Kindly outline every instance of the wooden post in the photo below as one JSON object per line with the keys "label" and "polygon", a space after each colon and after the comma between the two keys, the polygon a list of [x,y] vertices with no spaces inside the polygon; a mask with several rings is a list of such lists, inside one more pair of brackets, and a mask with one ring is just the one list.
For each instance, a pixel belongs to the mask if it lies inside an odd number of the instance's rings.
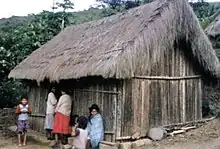
{"label": "wooden post", "polygon": [[[116,133],[114,133],[112,142],[115,142],[116,140],[117,128],[116,130],[117,126],[117,95],[115,94],[113,94],[113,131]],[[116,87],[114,84],[113,90],[116,91],[117,91]]]}
{"label": "wooden post", "polygon": [[199,86],[198,90],[199,94],[198,101],[199,99],[198,105],[199,103],[198,107],[199,109],[198,112],[199,110],[198,116],[199,114],[198,119],[202,119],[202,85],[201,81],[202,81],[200,77],[199,82]]}
{"label": "wooden post", "polygon": [[[118,95],[117,94],[117,98],[116,101],[117,99],[116,104],[117,102],[116,109],[117,107],[116,112],[117,110],[116,119],[116,137],[121,137],[121,121],[122,115],[121,117],[122,109],[122,104],[121,103],[122,95],[120,91]],[[114,90],[116,89],[115,87]]]}
{"label": "wooden post", "polygon": [[140,106],[141,110],[141,136],[146,134],[145,131],[147,131],[143,129],[145,128],[144,125],[146,124],[143,122],[147,120],[145,120],[146,116],[145,115],[149,113],[145,113],[145,109],[146,111],[145,106],[145,101],[146,103],[144,96],[145,98],[145,82],[143,79],[141,82],[141,108]]}

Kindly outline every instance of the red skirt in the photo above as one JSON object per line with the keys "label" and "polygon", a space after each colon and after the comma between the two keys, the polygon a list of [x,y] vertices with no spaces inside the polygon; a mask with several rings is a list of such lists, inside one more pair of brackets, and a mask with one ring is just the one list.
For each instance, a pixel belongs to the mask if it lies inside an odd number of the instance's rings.
{"label": "red skirt", "polygon": [[62,114],[62,113],[57,112],[54,119],[53,129],[53,133],[58,134],[71,134],[70,125],[69,126],[70,121],[70,117]]}

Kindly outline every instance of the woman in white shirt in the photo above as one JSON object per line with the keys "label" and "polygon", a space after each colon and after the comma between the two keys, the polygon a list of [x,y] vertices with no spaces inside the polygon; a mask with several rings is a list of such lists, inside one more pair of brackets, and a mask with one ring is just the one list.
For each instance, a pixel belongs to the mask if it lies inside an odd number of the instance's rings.
{"label": "woman in white shirt", "polygon": [[48,140],[51,140],[52,138],[53,123],[54,121],[55,108],[57,103],[57,100],[54,93],[55,93],[55,88],[54,86],[51,90],[51,91],[48,95],[47,100],[46,115],[45,121],[45,125],[44,127],[46,131],[46,133]]}
{"label": "woman in white shirt", "polygon": [[55,140],[57,144],[58,142],[58,135],[63,135],[61,136],[69,135],[71,134],[70,123],[70,117],[72,102],[71,96],[67,94],[67,91],[62,91],[62,96],[60,97],[55,110],[55,116],[53,128],[53,132],[55,135]]}

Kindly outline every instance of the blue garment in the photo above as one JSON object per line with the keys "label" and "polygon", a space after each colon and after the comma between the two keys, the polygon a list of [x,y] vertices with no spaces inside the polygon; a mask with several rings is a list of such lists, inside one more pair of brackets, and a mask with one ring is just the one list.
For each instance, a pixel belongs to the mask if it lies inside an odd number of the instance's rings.
{"label": "blue garment", "polygon": [[92,149],[97,149],[99,146],[99,142],[104,140],[104,130],[103,119],[101,115],[99,114],[96,115],[91,117],[90,121],[88,123],[88,127],[87,127],[88,129],[90,140],[92,147]]}

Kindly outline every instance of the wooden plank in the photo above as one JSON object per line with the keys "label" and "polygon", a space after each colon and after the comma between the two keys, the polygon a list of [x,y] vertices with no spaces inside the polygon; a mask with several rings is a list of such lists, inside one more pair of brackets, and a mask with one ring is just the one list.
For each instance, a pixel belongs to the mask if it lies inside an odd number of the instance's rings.
{"label": "wooden plank", "polygon": [[181,83],[180,79],[177,83],[178,85],[177,89],[178,91],[177,98],[177,102],[178,116],[178,123],[182,122],[182,108],[181,110],[182,104],[181,106],[182,100],[182,92],[181,87]]}
{"label": "wooden plank", "polygon": [[144,117],[143,128],[141,129],[145,130],[146,133],[145,136],[149,130],[150,126],[149,125],[149,117],[150,111],[149,113],[150,109],[150,89],[151,81],[147,80],[144,80],[145,83],[144,88],[145,86],[144,92],[146,92],[142,95],[145,97],[143,97],[145,101],[144,104],[144,114],[145,112],[143,119]]}
{"label": "wooden plank", "polygon": [[154,93],[155,85],[154,81],[151,81],[150,87],[150,91],[149,98],[150,96],[149,105],[149,110],[150,108],[149,117],[149,125],[150,127],[154,127],[155,123],[155,110],[154,106],[155,108]]}
{"label": "wooden plank", "polygon": [[[116,141],[117,129],[116,130],[117,126],[117,95],[113,95],[113,102],[112,106],[113,110],[112,108],[113,112],[113,130],[115,133],[113,136],[113,142],[115,142]],[[115,89],[113,89],[115,93],[117,91],[116,86],[112,87]]]}
{"label": "wooden plank", "polygon": [[85,89],[76,89],[76,91],[83,92],[94,92],[103,93],[112,94],[116,94],[116,95],[120,93],[116,91],[99,90]]}
{"label": "wooden plank", "polygon": [[126,128],[125,121],[125,111],[124,113],[126,106],[125,108],[125,104],[126,98],[125,100],[126,96],[126,80],[123,80],[122,83],[122,91],[121,100],[122,104],[121,111],[121,136],[119,137],[124,136],[125,136],[125,126]]}
{"label": "wooden plank", "polygon": [[122,118],[122,103],[121,99],[122,101],[121,97],[122,99],[122,94],[121,93],[117,95],[117,102],[116,107],[117,105],[116,109],[117,107],[117,115],[116,113],[117,117],[116,122],[117,120],[116,128],[116,133],[117,131],[116,136],[117,137],[121,137],[121,132],[122,124],[121,126]]}
{"label": "wooden plank", "polygon": [[157,80],[184,80],[193,79],[200,78],[203,76],[199,75],[194,75],[190,76],[171,76],[173,77],[167,76],[135,76],[134,78],[140,79],[144,79]]}
{"label": "wooden plank", "polygon": [[163,125],[163,127],[167,129],[179,126],[182,126],[180,127],[187,125],[194,125],[200,123],[206,123],[206,122],[214,120],[216,117],[212,117],[210,118],[204,119],[193,121],[186,122],[182,123],[176,123],[168,125]]}
{"label": "wooden plank", "polygon": [[117,136],[116,141],[127,140],[131,140],[133,138],[130,136],[126,136],[122,137],[118,137]]}
{"label": "wooden plank", "polygon": [[133,114],[134,112],[132,111],[134,111],[132,107],[133,107],[132,95],[132,91],[133,85],[131,80],[126,80],[126,91],[125,96],[124,111],[124,131],[123,136],[131,136],[132,134],[133,122],[132,124],[135,115]]}
{"label": "wooden plank", "polygon": [[178,97],[179,99],[178,94],[178,81],[173,81],[173,99],[174,103],[173,101],[174,105],[174,123],[180,122],[179,121],[179,112],[180,112],[178,108]]}
{"label": "wooden plank", "polygon": [[201,77],[198,81],[198,105],[197,106],[199,110],[198,115],[198,119],[202,119],[202,82]]}
{"label": "wooden plank", "polygon": [[37,114],[31,114],[30,117],[41,117],[45,118],[46,116],[47,115]]}
{"label": "wooden plank", "polygon": [[[182,80],[180,80],[179,83],[179,103],[180,119],[180,123],[184,122],[184,112],[183,108],[185,107],[183,107],[184,101],[184,91],[185,93],[183,86],[184,81]],[[180,76],[184,76],[184,65],[183,67],[185,59],[183,50],[181,50],[178,46],[180,53],[179,67],[180,71]]]}
{"label": "wooden plank", "polygon": [[141,106],[140,104],[141,110],[141,136],[146,136],[147,133],[145,128],[146,122],[145,124],[146,118],[147,117],[146,114],[149,114],[144,111],[148,109],[145,109],[145,101],[146,103],[145,98],[145,81],[144,80],[140,80],[141,82],[140,81],[141,87],[141,91],[140,89],[141,95]]}
{"label": "wooden plank", "polygon": [[196,102],[195,98],[196,94],[195,96],[196,92],[194,91],[196,91],[196,87],[194,82],[196,81],[195,78],[194,80],[190,80],[191,82],[191,88],[192,96],[191,100],[192,106],[191,105],[192,110],[191,108],[192,114],[192,118],[190,119],[195,120],[196,120],[196,110],[195,112],[196,109],[195,102],[196,104],[195,100]]}
{"label": "wooden plank", "polygon": [[156,113],[156,125],[157,127],[162,125],[162,110],[161,106],[162,108],[161,101],[161,88],[160,81],[157,81],[155,82],[156,86],[155,91],[155,95],[156,107],[155,107],[157,112]]}
{"label": "wooden plank", "polygon": [[195,103],[194,110],[195,116],[195,120],[198,120],[198,83],[196,83],[200,80],[197,79],[195,81],[194,79],[194,83],[195,91],[194,89],[195,93],[195,99],[194,97],[195,101],[194,100]]}
{"label": "wooden plank", "polygon": [[162,112],[162,125],[166,125],[168,123],[167,120],[168,122],[167,109],[167,101],[166,86],[166,81],[162,80],[164,81],[160,81],[161,91],[161,106],[162,110],[161,108]]}
{"label": "wooden plank", "polygon": [[140,137],[140,133],[141,131],[139,123],[140,123],[141,117],[141,113],[138,111],[140,110],[138,105],[139,105],[138,103],[140,99],[139,98],[139,81],[137,79],[133,79],[132,82],[132,103],[133,115],[132,128],[133,126],[132,137],[134,139],[138,139]]}

